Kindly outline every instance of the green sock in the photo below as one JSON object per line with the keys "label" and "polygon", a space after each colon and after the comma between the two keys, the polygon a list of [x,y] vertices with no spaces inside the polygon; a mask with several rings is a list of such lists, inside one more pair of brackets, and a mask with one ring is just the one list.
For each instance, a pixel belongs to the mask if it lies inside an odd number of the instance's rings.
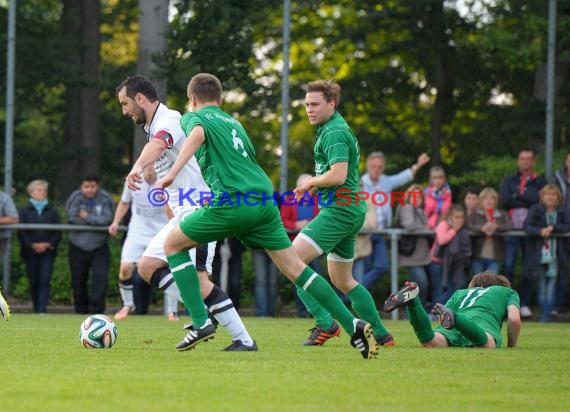
{"label": "green sock", "polygon": [[409,320],[420,343],[424,343],[429,342],[434,339],[435,335],[433,331],[429,317],[422,305],[420,300],[416,297],[406,306],[406,310]]}
{"label": "green sock", "polygon": [[326,330],[331,329],[333,325],[333,319],[330,313],[323,308],[315,299],[313,296],[312,296],[301,287],[296,285],[298,295],[306,307],[308,311],[315,319],[316,324],[322,328]]}
{"label": "green sock", "polygon": [[359,284],[348,293],[348,296],[352,303],[352,307],[360,318],[370,323],[372,325],[375,337],[382,337],[388,335],[388,332],[382,322],[377,309],[376,309],[374,301],[369,291],[365,287]]}
{"label": "green sock", "polygon": [[479,327],[476,323],[468,319],[461,314],[455,313],[455,329],[456,329],[476,346],[483,346],[488,342],[488,337],[484,330]]}
{"label": "green sock", "polygon": [[306,266],[297,279],[296,278],[295,284],[307,292],[326,310],[339,322],[344,330],[351,336],[354,332],[354,317],[351,313],[341,301],[327,281],[310,268]]}
{"label": "green sock", "polygon": [[185,250],[166,257],[172,274],[180,291],[181,296],[184,304],[190,313],[193,325],[197,328],[202,327],[208,319],[208,317],[201,295],[198,275],[189,255],[188,250]]}

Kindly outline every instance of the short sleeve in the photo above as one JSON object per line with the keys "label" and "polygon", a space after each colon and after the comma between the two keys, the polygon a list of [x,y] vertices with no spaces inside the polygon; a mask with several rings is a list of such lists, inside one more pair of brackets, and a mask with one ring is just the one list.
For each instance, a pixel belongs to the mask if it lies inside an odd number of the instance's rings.
{"label": "short sleeve", "polygon": [[121,197],[121,202],[126,203],[131,203],[132,201],[132,192],[128,187],[126,183],[125,183]]}
{"label": "short sleeve", "polygon": [[202,125],[202,123],[200,117],[196,115],[197,114],[190,112],[188,112],[183,115],[180,122],[186,137],[188,136],[195,126]]}
{"label": "short sleeve", "polygon": [[325,154],[327,161],[330,166],[336,163],[349,161],[349,148],[347,142],[347,137],[346,133],[341,130],[333,130],[328,132],[324,137],[323,147],[325,148]]}
{"label": "short sleeve", "polygon": [[514,305],[520,308],[520,299],[518,293],[514,289],[510,288],[508,289],[507,298],[507,306],[512,305]]}

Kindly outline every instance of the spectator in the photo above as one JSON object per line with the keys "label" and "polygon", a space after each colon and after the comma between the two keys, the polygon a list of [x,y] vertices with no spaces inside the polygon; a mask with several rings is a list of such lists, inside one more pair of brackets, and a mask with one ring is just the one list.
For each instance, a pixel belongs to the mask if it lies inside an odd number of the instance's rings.
{"label": "spectator", "polygon": [[503,237],[493,236],[497,232],[503,232],[511,230],[512,226],[508,215],[504,210],[497,209],[498,199],[498,194],[493,188],[487,187],[482,190],[479,196],[480,207],[471,215],[467,217],[467,227],[473,231],[485,236],[475,236],[472,242],[472,247],[471,272],[475,274],[485,271],[491,271],[499,275],[499,267],[504,255],[504,241]]}
{"label": "spectator", "polygon": [[[312,202],[305,201],[293,202],[294,196],[286,198],[286,201],[281,205],[280,210],[281,219],[285,228],[289,231],[293,231],[297,232],[304,228],[319,212],[318,196],[316,194],[312,196]],[[297,288],[292,284],[292,288],[294,292],[297,310],[298,317],[307,317],[310,315],[297,293]],[[321,261],[320,257],[308,262],[308,266],[312,268],[315,272],[320,273],[321,269]],[[309,174],[302,174],[297,178],[296,187],[303,185],[313,175]],[[297,233],[289,233],[289,237],[292,242],[295,238]]]}
{"label": "spectator", "polygon": [[[69,261],[71,272],[75,312],[80,314],[91,313],[104,313],[110,262],[110,256],[108,244],[108,233],[104,231],[71,231],[69,238]],[[114,204],[110,195],[100,188],[98,176],[90,175],[81,180],[80,189],[71,194],[66,203],[66,210],[69,223],[77,225],[106,226],[112,222]],[[91,290],[89,295],[87,288],[90,269],[92,271]]]}
{"label": "spectator", "polygon": [[[508,211],[514,230],[522,230],[529,208],[539,202],[539,192],[547,183],[545,178],[537,175],[534,170],[535,164],[535,152],[531,149],[522,149],[518,151],[517,160],[518,172],[514,175],[505,178],[501,184],[500,197],[504,209]],[[515,266],[520,248],[525,255],[527,242],[526,237],[506,236],[505,241],[504,273],[513,284]],[[529,282],[523,281],[520,286],[521,306],[520,311],[523,318],[531,317],[532,313],[524,296],[530,297],[531,292],[524,288],[530,287]],[[523,267],[522,279],[527,279],[533,276],[526,272],[527,268]]]}
{"label": "spectator", "polygon": [[[57,230],[18,230],[18,236],[21,247],[21,255],[25,263],[29,279],[30,292],[35,313],[46,313],[50,297],[51,281],[57,248],[61,239],[61,232]],[[30,224],[59,224],[60,220],[57,210],[48,203],[48,182],[44,180],[32,180],[26,188],[30,197],[28,205],[20,210],[20,222]]]}
{"label": "spectator", "polygon": [[[564,165],[555,173],[555,182],[560,188],[563,200],[563,204],[570,210],[570,150],[566,155]],[[556,296],[555,299],[555,305],[551,315],[556,316],[565,311],[565,300],[567,284],[567,273],[566,276],[558,276],[555,291]],[[570,243],[567,239],[561,239],[567,252],[568,252],[568,247]]]}
{"label": "spectator", "polygon": [[[562,202],[562,196],[559,188],[553,184],[548,184],[540,190],[540,202],[530,208],[524,224],[524,231],[531,235],[523,264],[529,269],[525,272],[533,277],[523,278],[523,291],[528,294],[532,293],[532,288],[535,279],[538,279],[538,302],[540,310],[540,322],[551,322],[551,315],[555,302],[555,288],[557,277],[566,276],[567,266],[567,254],[561,238],[550,236],[553,234],[570,232],[570,211]],[[529,295],[521,295],[521,303],[528,306],[530,299]]]}
{"label": "spectator", "polygon": [[457,290],[465,286],[467,279],[466,273],[469,263],[469,258],[471,254],[471,243],[469,233],[465,226],[465,213],[464,208],[460,205],[456,204],[451,206],[447,213],[443,215],[435,230],[436,234],[434,243],[430,252],[432,262],[429,267],[433,303],[445,303],[450,296]]}
{"label": "spectator", "polygon": [[252,262],[255,275],[254,297],[255,301],[255,316],[266,317],[270,316],[273,317],[276,315],[276,306],[278,295],[278,281],[280,275],[277,268],[264,249],[256,248],[251,249],[252,257]]}
{"label": "spectator", "polygon": [[466,217],[468,218],[476,211],[479,206],[479,191],[473,187],[469,187],[465,192],[464,197],[464,205],[466,213]]}
{"label": "spectator", "polygon": [[[415,246],[411,255],[398,254],[399,267],[406,267],[410,275],[410,279],[419,286],[421,302],[427,303],[428,296],[428,287],[427,268],[431,261],[430,256],[429,236],[419,236],[413,235],[412,239],[415,239]],[[407,188],[403,206],[399,206],[396,211],[396,218],[401,228],[411,232],[429,229],[423,207],[423,187],[418,184],[414,184]]]}
{"label": "spectator", "polygon": [[[0,191],[0,225],[11,224],[18,223],[19,217],[18,212],[11,197],[4,192]],[[2,261],[10,256],[6,256],[6,251],[10,241],[11,235],[11,230],[4,230],[0,229],[0,261]],[[0,310],[3,320],[10,320],[10,312],[8,304],[0,293]]]}
{"label": "spectator", "polygon": [[449,209],[452,203],[452,195],[450,187],[446,180],[445,172],[441,166],[433,166],[430,170],[430,179],[429,186],[424,191],[424,209],[428,222],[428,228],[435,229],[440,219]]}
{"label": "spectator", "polygon": [[[367,156],[366,167],[366,172],[361,179],[361,189],[370,194],[370,196],[376,198],[374,193],[379,192],[389,200],[383,206],[375,206],[377,225],[377,229],[383,229],[391,226],[392,212],[391,192],[395,189],[413,180],[418,170],[422,168],[430,159],[426,153],[422,153],[417,159],[415,164],[395,175],[387,175],[383,174],[385,167],[385,155],[381,152],[374,152]],[[373,234],[371,238],[373,252],[369,257],[368,268],[363,277],[362,285],[370,290],[383,274],[387,272],[389,266],[387,250],[384,236],[380,234]],[[376,203],[382,203],[379,199]]]}

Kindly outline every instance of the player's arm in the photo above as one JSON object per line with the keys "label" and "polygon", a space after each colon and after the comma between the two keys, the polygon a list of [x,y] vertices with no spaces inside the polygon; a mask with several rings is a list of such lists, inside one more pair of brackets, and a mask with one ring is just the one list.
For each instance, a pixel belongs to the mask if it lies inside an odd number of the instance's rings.
{"label": "player's arm", "polygon": [[130,207],[130,203],[126,202],[120,201],[116,209],[113,220],[108,229],[109,234],[115,237],[118,232],[118,227],[120,223],[126,214]]}
{"label": "player's arm", "polygon": [[148,141],[127,177],[126,180],[128,187],[132,190],[138,190],[139,188],[138,184],[142,182],[143,179],[142,174],[144,168],[154,163],[158,159],[160,155],[168,146],[168,139],[172,139],[169,133],[165,131],[160,131]]}
{"label": "player's arm", "polygon": [[176,161],[165,177],[159,180],[155,185],[157,187],[162,187],[164,188],[170,186],[178,174],[189,161],[198,149],[205,141],[205,136],[203,127],[199,125],[192,129],[184,142]]}
{"label": "player's arm", "polygon": [[519,308],[515,305],[509,305],[507,308],[507,333],[508,347],[515,347],[517,344],[519,334],[521,326],[521,321],[520,312]]}
{"label": "player's arm", "polygon": [[333,164],[329,170],[323,174],[318,176],[315,176],[307,180],[302,186],[295,188],[294,192],[296,199],[300,199],[304,194],[306,192],[311,192],[313,195],[317,188],[334,187],[343,184],[346,180],[348,173],[348,162],[338,162]]}

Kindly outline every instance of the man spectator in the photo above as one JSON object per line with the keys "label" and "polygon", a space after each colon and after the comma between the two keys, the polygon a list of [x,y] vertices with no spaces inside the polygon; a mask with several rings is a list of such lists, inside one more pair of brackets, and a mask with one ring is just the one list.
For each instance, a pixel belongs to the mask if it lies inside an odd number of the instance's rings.
{"label": "man spectator", "polygon": [[[566,153],[564,164],[555,174],[555,182],[560,189],[562,195],[563,203],[570,210],[570,151]],[[566,290],[569,273],[559,273],[556,286],[555,306],[551,314],[553,316],[557,316],[564,311],[564,308],[566,299]],[[561,238],[559,241],[567,251],[567,255],[570,255],[570,249],[569,251],[570,241],[566,238]]]}
{"label": "man spectator", "polygon": [[[422,153],[417,159],[415,164],[395,175],[387,175],[383,174],[385,167],[385,156],[382,152],[378,151],[368,155],[366,163],[366,172],[361,179],[361,190],[370,193],[371,197],[374,192],[380,192],[387,197],[388,201],[384,205],[380,206],[375,205],[377,221],[377,228],[382,229],[390,227],[392,217],[391,192],[395,189],[413,180],[416,174],[430,159],[426,153]],[[377,281],[388,269],[389,265],[386,244],[383,235],[379,234],[373,234],[371,238],[373,250],[368,263],[369,268],[363,276],[362,283],[367,289],[371,289]],[[376,203],[380,203],[383,198],[376,196],[377,199]]]}
{"label": "man spectator", "polygon": [[[0,191],[0,225],[13,224],[18,223],[19,219],[18,211],[11,197],[4,192]],[[5,258],[9,258],[9,256],[5,256],[6,249],[10,241],[11,234],[11,230],[0,230],[0,261],[4,261]],[[0,314],[4,320],[10,320],[10,311],[7,303],[0,293]]]}
{"label": "man spectator", "polygon": [[[110,254],[108,244],[108,231],[71,231],[69,238],[69,261],[71,273],[75,313],[104,313],[110,262]],[[81,225],[104,226],[110,225],[113,219],[113,211],[114,203],[110,195],[105,191],[100,189],[98,176],[90,175],[81,180],[80,189],[72,193],[66,202],[66,212],[70,224]],[[90,269],[92,271],[91,294],[87,290],[88,278]]]}
{"label": "man spectator", "polygon": [[[547,184],[546,179],[535,172],[535,151],[526,147],[518,151],[517,160],[518,172],[514,175],[505,178],[501,185],[500,195],[503,208],[507,210],[511,219],[513,230],[522,230],[529,208],[539,202],[539,191]],[[506,236],[505,243],[504,273],[512,284],[514,276],[514,272],[519,250],[522,249],[524,254],[526,250],[527,241],[525,237]],[[529,307],[530,302],[526,301],[525,296],[530,296],[534,285],[532,273],[528,273],[527,268],[523,267],[520,288],[521,302],[520,314],[524,318],[532,317],[532,313]]]}

